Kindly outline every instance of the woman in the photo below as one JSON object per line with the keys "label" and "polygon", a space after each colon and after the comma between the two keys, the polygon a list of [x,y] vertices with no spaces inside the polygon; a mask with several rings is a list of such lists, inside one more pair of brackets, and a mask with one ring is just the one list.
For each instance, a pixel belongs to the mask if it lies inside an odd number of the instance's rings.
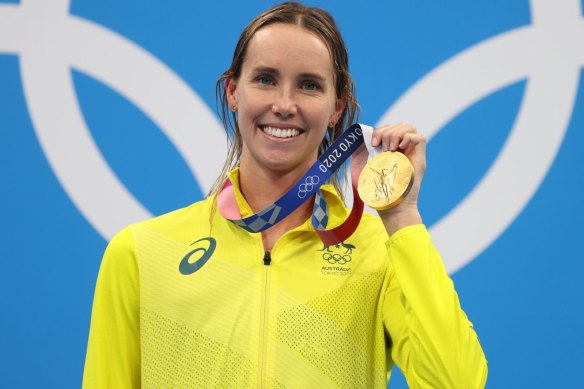
{"label": "woman", "polygon": [[[372,145],[403,152],[413,164],[416,172],[412,189],[401,204],[376,216],[364,215],[354,234],[336,246],[323,245],[310,222],[314,198],[304,203],[282,221],[259,234],[250,233],[224,218],[217,196],[226,180],[222,174],[211,197],[184,209],[126,228],[111,241],[104,257],[97,284],[83,387],[101,387],[292,388],[385,388],[394,362],[403,370],[410,387],[465,388],[484,387],[487,373],[486,362],[476,335],[459,304],[455,290],[430,239],[417,208],[417,199],[425,166],[425,139],[412,125],[400,124],[380,127],[373,134]],[[286,193],[307,172],[328,145],[354,120],[357,109],[345,46],[332,18],[325,11],[285,2],[256,17],[244,30],[237,45],[231,66],[217,83],[225,124],[233,128],[236,137],[225,166],[242,218],[264,209]],[[328,208],[328,227],[338,226],[347,216],[336,180],[320,189]]]}

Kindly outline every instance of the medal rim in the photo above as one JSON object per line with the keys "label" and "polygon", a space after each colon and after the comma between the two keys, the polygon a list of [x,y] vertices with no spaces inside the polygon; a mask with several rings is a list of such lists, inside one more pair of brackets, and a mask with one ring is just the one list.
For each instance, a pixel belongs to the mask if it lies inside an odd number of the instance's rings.
{"label": "medal rim", "polygon": [[[411,189],[413,185],[414,180],[415,170],[410,160],[402,153],[398,151],[385,151],[378,154],[368,161],[362,170],[359,176],[358,187],[358,192],[360,197],[366,205],[376,210],[380,211],[389,209],[394,207],[400,204],[407,195]],[[404,158],[400,157],[402,161],[407,162],[407,166],[409,166],[411,173],[408,184],[400,195],[396,197],[394,201],[381,206],[374,206],[370,204],[367,200],[363,198],[362,193],[365,189],[362,189],[362,177],[366,174],[370,173],[365,173],[369,167],[375,163],[374,161],[382,156],[385,158],[385,153],[392,153],[390,154],[399,153]]]}

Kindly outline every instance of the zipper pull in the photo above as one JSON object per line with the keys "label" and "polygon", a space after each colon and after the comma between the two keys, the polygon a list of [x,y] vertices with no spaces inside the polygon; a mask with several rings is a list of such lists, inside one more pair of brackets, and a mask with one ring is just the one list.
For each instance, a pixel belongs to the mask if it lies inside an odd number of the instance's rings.
{"label": "zipper pull", "polygon": [[264,256],[263,261],[264,265],[269,266],[271,262],[271,255],[270,251],[266,251]]}

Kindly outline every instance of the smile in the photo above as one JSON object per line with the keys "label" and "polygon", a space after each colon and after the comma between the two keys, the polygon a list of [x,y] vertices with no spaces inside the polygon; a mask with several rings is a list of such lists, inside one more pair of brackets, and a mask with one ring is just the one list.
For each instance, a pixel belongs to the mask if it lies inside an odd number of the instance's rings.
{"label": "smile", "polygon": [[261,126],[260,129],[266,134],[276,138],[289,138],[298,136],[301,132],[300,130],[293,128],[284,129],[268,126]]}

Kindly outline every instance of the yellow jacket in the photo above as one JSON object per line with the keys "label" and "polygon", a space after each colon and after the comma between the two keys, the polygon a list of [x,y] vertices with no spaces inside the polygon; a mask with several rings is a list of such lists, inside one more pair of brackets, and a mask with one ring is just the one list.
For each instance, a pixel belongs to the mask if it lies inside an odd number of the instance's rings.
{"label": "yellow jacket", "polygon": [[[385,388],[394,362],[401,368],[411,388],[445,388],[468,389],[485,387],[487,364],[475,332],[459,304],[458,297],[424,225],[406,227],[389,238],[379,218],[365,214],[356,232],[341,245],[327,247],[321,243],[309,221],[279,238],[270,254],[264,252],[260,234],[251,234],[224,219],[214,207],[213,197],[185,208],[126,228],[111,241],[105,253],[97,281],[83,383],[83,388],[304,388]],[[330,186],[323,187],[329,208],[331,227],[340,224],[347,214],[346,208]],[[252,213],[241,195],[236,194],[244,217]]]}

